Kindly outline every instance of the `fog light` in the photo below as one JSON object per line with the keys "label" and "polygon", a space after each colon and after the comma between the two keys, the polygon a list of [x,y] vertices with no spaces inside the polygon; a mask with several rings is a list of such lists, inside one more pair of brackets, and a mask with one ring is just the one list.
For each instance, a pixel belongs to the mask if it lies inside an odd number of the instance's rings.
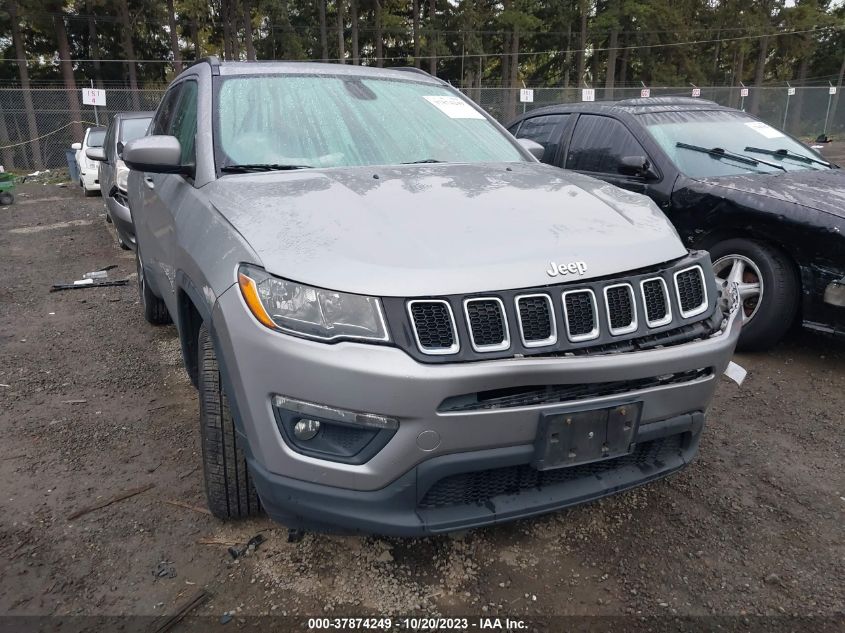
{"label": "fog light", "polygon": [[317,420],[303,418],[298,420],[294,426],[294,434],[297,440],[304,441],[310,440],[316,436],[320,429],[320,422]]}

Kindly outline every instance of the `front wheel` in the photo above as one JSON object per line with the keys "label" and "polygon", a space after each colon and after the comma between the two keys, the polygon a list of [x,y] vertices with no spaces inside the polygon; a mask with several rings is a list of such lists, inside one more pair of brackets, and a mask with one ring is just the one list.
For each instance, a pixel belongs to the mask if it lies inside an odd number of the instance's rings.
{"label": "front wheel", "polygon": [[737,348],[743,351],[758,351],[770,348],[782,338],[794,322],[799,300],[799,283],[795,272],[786,255],[776,248],[764,243],[744,238],[733,238],[716,244],[709,249],[718,283],[736,283],[741,303],[743,326]]}
{"label": "front wheel", "polygon": [[202,457],[208,506],[214,516],[221,519],[247,518],[261,513],[260,502],[249,472],[240,439],[236,431],[227,396],[223,386],[215,351],[207,326],[202,324],[198,337],[198,387],[200,403],[200,429],[202,448]]}
{"label": "front wheel", "polygon": [[8,191],[0,193],[0,204],[5,205],[11,205],[14,201],[14,195]]}

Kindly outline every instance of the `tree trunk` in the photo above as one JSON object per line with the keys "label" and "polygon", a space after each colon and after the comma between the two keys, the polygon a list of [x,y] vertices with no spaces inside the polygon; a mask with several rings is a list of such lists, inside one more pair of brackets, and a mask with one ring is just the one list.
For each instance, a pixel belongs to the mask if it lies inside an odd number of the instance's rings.
{"label": "tree trunk", "polygon": [[420,52],[420,0],[413,0],[412,7],[413,40],[414,52],[414,65],[417,69],[421,67]]}
{"label": "tree trunk", "polygon": [[345,63],[345,17],[344,0],[336,0],[337,10],[337,26],[338,48],[338,58],[340,63]]}
{"label": "tree trunk", "polygon": [[509,90],[507,91],[508,99],[508,115],[507,120],[513,119],[516,114],[516,107],[519,85],[519,30],[518,26],[514,26],[511,38],[511,50]]}
{"label": "tree trunk", "polygon": [[760,39],[757,63],[755,70],[754,90],[751,92],[751,96],[749,108],[751,114],[756,115],[759,109],[759,99],[763,82],[765,78],[765,68],[768,51],[768,36],[765,36]]}
{"label": "tree trunk", "polygon": [[845,79],[845,56],[843,56],[843,60],[840,69],[838,77],[836,94],[833,97],[830,110],[828,127],[830,128],[835,120],[836,122],[836,115],[840,96],[843,89],[843,79]]}
{"label": "tree trunk", "polygon": [[234,60],[240,60],[240,47],[238,19],[239,13],[238,0],[230,0],[230,24],[231,46]]}
{"label": "tree trunk", "polygon": [[173,56],[173,62],[174,74],[178,75],[182,70],[182,59],[177,30],[177,26],[173,0],[167,0],[167,5],[169,28],[170,43]]}
{"label": "tree trunk", "polygon": [[82,139],[83,133],[79,95],[74,76],[70,49],[64,19],[64,15],[62,11],[54,17],[55,29],[65,88],[68,99],[69,111],[72,122],[71,130],[74,138]]}
{"label": "tree trunk", "polygon": [[252,19],[252,4],[251,0],[243,0],[242,5],[244,32],[244,37],[247,59],[252,60],[256,60],[256,55],[253,38]]}
{"label": "tree trunk", "polygon": [[353,65],[360,65],[358,30],[358,0],[351,0],[350,4],[351,14],[351,29],[352,51],[352,61]]}
{"label": "tree trunk", "polygon": [[323,62],[327,62],[329,58],[328,47],[327,18],[326,20],[327,6],[327,0],[319,0],[320,37],[322,60]]}
{"label": "tree trunk", "polygon": [[587,22],[589,7],[589,0],[580,0],[579,6],[580,8],[580,49],[578,53],[578,65],[576,85],[580,88],[585,80],[586,59],[587,37]]}
{"label": "tree trunk", "polygon": [[437,74],[437,41],[436,18],[436,0],[430,0],[429,5],[429,25],[430,29],[429,42],[430,68],[429,73],[435,77]]}
{"label": "tree trunk", "polygon": [[231,11],[230,4],[231,0],[221,0],[221,19],[223,23],[223,42],[222,51],[224,60],[233,60],[233,50],[231,44]]}
{"label": "tree trunk", "polygon": [[134,47],[132,37],[132,28],[127,0],[120,0],[119,7],[122,37],[123,41],[124,54],[127,61],[129,82],[133,107],[136,110],[141,110],[138,90],[137,73]]}
{"label": "tree trunk", "polygon": [[614,26],[610,33],[605,85],[605,93],[604,98],[611,101],[614,97],[615,74],[616,68],[617,51],[619,30],[618,26]]}
{"label": "tree trunk", "polygon": [[86,0],[86,10],[88,14],[87,18],[89,39],[89,55],[93,61],[95,83],[99,89],[103,89],[102,70],[101,66],[97,30],[95,17],[93,13],[93,8],[90,0]]}
{"label": "tree trunk", "polygon": [[194,50],[195,60],[201,59],[202,55],[202,51],[200,39],[199,34],[198,21],[196,15],[192,15],[190,26],[191,30],[191,36],[194,46]]}
{"label": "tree trunk", "polygon": [[383,38],[382,9],[381,0],[375,0],[375,37],[376,63],[377,67],[383,67],[384,63]]}
{"label": "tree trunk", "polygon": [[2,165],[6,171],[11,171],[15,169],[13,148],[9,147],[11,143],[6,125],[6,114],[2,111],[2,107],[0,107],[0,143],[3,147],[1,157],[2,155]]}
{"label": "tree trunk", "polygon": [[619,76],[619,82],[620,86],[624,87],[627,81],[628,66],[630,49],[629,49],[627,40],[623,40],[622,45],[622,57],[620,61]]}
{"label": "tree trunk", "polygon": [[18,21],[18,8],[16,0],[10,0],[8,10],[10,17],[12,33],[19,72],[25,111],[30,139],[35,139],[29,144],[32,152],[32,166],[40,170],[43,166],[43,161],[38,130],[30,87],[30,82],[25,55],[25,51]]}
{"label": "tree trunk", "polygon": [[567,21],[567,27],[565,43],[564,69],[563,82],[563,88],[568,89],[570,84],[571,66],[572,55],[571,48],[571,22]]}
{"label": "tree trunk", "polygon": [[[798,129],[802,119],[802,115],[804,98],[804,90],[800,89],[796,91],[793,107],[790,109],[789,118],[789,126],[787,130],[797,135],[802,131]],[[812,55],[812,50],[807,50],[802,54],[797,75],[797,81],[802,87],[806,84],[809,68],[810,59]]]}

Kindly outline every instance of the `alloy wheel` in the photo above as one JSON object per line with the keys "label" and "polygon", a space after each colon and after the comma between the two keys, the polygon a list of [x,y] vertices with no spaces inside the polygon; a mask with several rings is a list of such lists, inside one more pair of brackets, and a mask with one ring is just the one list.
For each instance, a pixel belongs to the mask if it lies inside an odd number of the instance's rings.
{"label": "alloy wheel", "polygon": [[743,323],[750,321],[758,311],[763,297],[764,287],[762,275],[758,266],[750,259],[742,255],[734,254],[729,254],[718,259],[713,265],[714,272],[718,283],[723,286],[729,283],[735,283],[743,310]]}

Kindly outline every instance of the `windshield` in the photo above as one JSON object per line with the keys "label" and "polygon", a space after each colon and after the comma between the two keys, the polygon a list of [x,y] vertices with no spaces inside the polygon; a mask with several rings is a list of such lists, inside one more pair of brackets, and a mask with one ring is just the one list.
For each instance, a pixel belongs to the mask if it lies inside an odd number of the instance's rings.
{"label": "windshield", "polygon": [[151,118],[134,118],[130,119],[123,119],[121,126],[121,131],[119,140],[124,143],[127,143],[132,140],[145,136],[147,129],[148,129]]}
{"label": "windshield", "polygon": [[525,160],[509,139],[467,101],[445,87],[408,81],[354,77],[277,75],[222,78],[217,92],[215,141],[218,167],[224,168],[235,165],[261,165],[315,167],[344,167],[370,165],[391,165],[420,162],[446,162],[463,163]]}
{"label": "windshield", "polygon": [[[748,173],[768,173],[781,172],[780,167],[788,171],[815,169],[827,169],[821,157],[802,144],[789,137],[779,130],[738,111],[687,111],[640,114],[647,130],[682,173],[692,177],[710,177]],[[698,146],[709,149],[718,148],[758,161],[756,165],[743,161],[678,147],[678,143]]]}
{"label": "windshield", "polygon": [[101,129],[97,130],[91,130],[88,135],[87,142],[87,147],[102,147],[106,133],[106,129]]}

